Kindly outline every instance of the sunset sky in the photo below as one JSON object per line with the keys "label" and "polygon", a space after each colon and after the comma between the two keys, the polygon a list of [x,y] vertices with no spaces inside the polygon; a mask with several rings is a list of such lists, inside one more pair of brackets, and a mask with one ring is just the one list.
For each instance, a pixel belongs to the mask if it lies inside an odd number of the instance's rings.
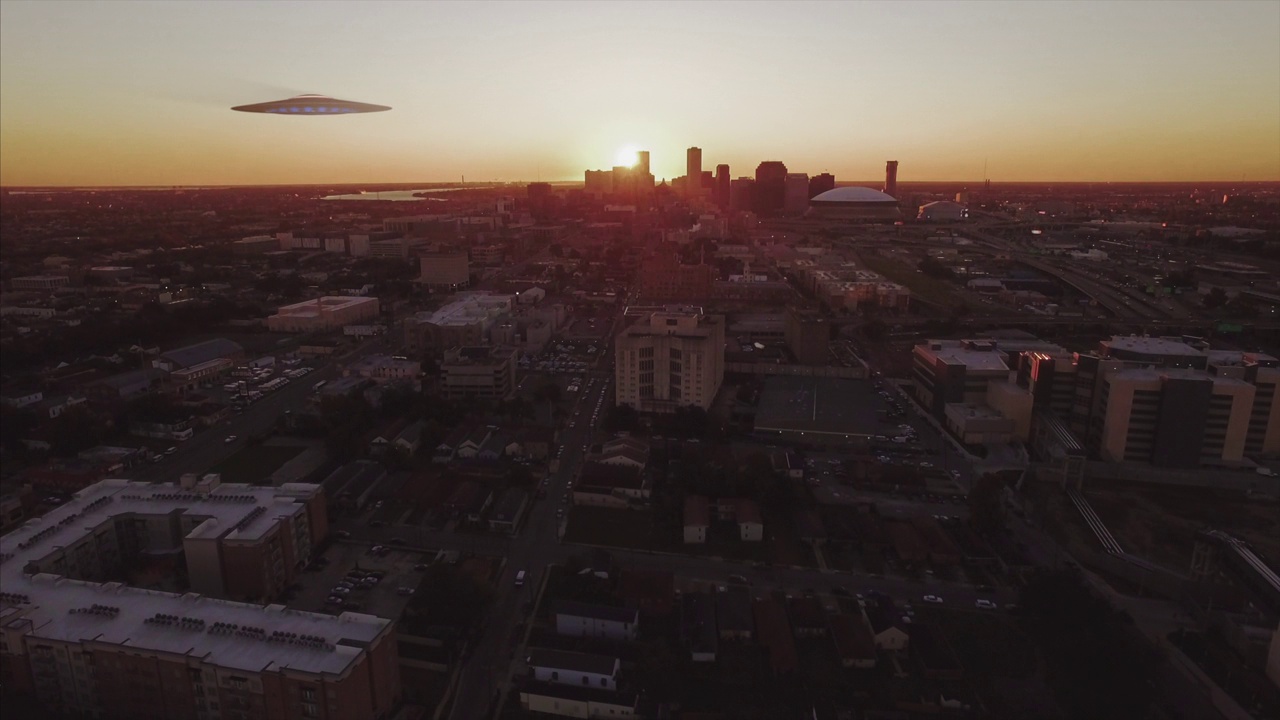
{"label": "sunset sky", "polygon": [[[342,2],[100,2],[0,2],[0,185],[176,185],[517,180],[581,180],[584,169],[608,168],[625,145],[650,150],[655,176],[682,176],[686,146],[702,147],[705,170],[727,161],[734,177],[752,174],[760,160],[781,159],[795,172],[832,172],[840,181],[879,178],[887,158],[901,161],[900,180],[980,180],[985,160],[992,181],[1280,180],[1280,2],[849,2],[552,3]],[[394,107],[389,113],[335,117],[287,117],[234,113],[228,108],[307,92]]]}

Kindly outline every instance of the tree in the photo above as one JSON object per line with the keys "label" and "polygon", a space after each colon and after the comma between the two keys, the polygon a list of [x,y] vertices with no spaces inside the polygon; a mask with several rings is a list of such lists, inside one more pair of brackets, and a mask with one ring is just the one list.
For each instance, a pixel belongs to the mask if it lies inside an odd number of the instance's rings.
{"label": "tree", "polygon": [[997,475],[984,474],[975,481],[969,493],[970,521],[976,531],[989,534],[1003,531],[1006,522],[1003,503],[1004,484]]}
{"label": "tree", "polygon": [[1220,287],[1213,287],[1202,299],[1202,304],[1205,309],[1213,309],[1221,307],[1226,304],[1228,299],[1224,290]]}
{"label": "tree", "polygon": [[639,414],[632,406],[625,404],[610,406],[606,411],[602,426],[608,432],[635,431],[639,426]]}

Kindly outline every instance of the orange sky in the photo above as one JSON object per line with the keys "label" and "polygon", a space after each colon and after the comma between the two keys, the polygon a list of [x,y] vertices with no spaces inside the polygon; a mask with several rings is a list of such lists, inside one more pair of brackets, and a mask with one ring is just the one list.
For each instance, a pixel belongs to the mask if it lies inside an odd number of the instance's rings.
{"label": "orange sky", "polygon": [[[1078,180],[1280,180],[1280,3],[905,2],[901,3],[553,3],[27,2],[0,3],[0,185],[132,185],[416,182],[455,180],[580,180],[584,169],[609,167],[624,145],[650,149],[655,175],[670,178],[684,173],[684,147],[703,147],[705,169],[727,161],[734,176],[749,175],[762,159],[780,159],[797,172],[829,172],[848,180],[879,177],[886,159],[898,159],[903,180],[981,180],[984,162],[993,181]],[[231,113],[232,105],[279,99],[302,91],[393,106],[389,113],[338,117],[280,117]]]}

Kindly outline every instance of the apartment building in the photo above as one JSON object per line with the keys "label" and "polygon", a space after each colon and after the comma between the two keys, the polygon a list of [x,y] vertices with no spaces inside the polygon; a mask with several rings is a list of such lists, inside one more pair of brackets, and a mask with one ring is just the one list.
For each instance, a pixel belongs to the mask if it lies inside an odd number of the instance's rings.
{"label": "apartment building", "polygon": [[[105,718],[381,718],[389,715],[401,694],[392,622],[352,612],[337,616],[291,611],[279,605],[248,604],[205,596],[200,587],[246,588],[258,601],[267,597],[255,584],[289,582],[272,580],[326,532],[323,494],[316,485],[288,485],[276,488],[218,484],[216,476],[186,476],[179,485],[106,480],[78,492],[73,500],[0,538],[0,681],[9,693],[32,694],[51,712]],[[170,553],[185,550],[194,591],[183,594],[133,588],[104,580],[132,555]]]}
{"label": "apartment building", "polygon": [[511,346],[461,346],[446,351],[441,366],[441,388],[446,397],[453,399],[478,398],[501,399],[513,396],[516,387],[515,372],[518,351]]}
{"label": "apartment building", "polygon": [[419,253],[420,275],[419,282],[427,289],[433,292],[450,292],[467,288],[469,283],[470,260],[466,250],[443,250]]}
{"label": "apartment building", "polygon": [[641,264],[639,276],[639,295],[647,301],[702,302],[711,297],[714,275],[712,266],[706,264],[688,265],[681,264],[676,257],[669,255],[647,259]]}
{"label": "apartment building", "polygon": [[376,319],[380,312],[379,302],[377,298],[354,296],[326,296],[278,308],[277,313],[267,318],[268,329],[273,332],[284,332],[297,333],[336,330],[348,325],[358,324]]}
{"label": "apartment building", "polygon": [[723,379],[724,365],[725,322],[723,316],[705,315],[700,307],[670,306],[643,317],[618,335],[615,345],[616,398],[619,405],[626,404],[643,412],[673,412],[679,407],[693,405],[705,410],[710,407]]}

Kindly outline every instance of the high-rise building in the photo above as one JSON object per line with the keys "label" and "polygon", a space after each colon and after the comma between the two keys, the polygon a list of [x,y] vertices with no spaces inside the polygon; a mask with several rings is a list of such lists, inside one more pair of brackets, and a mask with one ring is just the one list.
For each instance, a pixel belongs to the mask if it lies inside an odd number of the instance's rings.
{"label": "high-rise building", "polygon": [[697,307],[672,306],[651,314],[619,333],[615,345],[616,398],[619,405],[628,405],[642,412],[674,412],[678,407],[692,406],[709,409],[723,380],[725,324],[723,316],[706,315]]}
{"label": "high-rise building", "polygon": [[729,200],[729,207],[734,210],[741,211],[749,211],[753,209],[754,188],[755,182],[751,177],[741,177],[730,181]]}
{"label": "high-rise building", "polygon": [[637,159],[636,168],[639,173],[644,174],[650,174],[650,152],[646,150],[637,151]]}
{"label": "high-rise building", "polygon": [[812,198],[817,195],[835,188],[835,180],[834,176],[828,173],[823,173],[810,179],[809,188],[809,197]]}
{"label": "high-rise building", "polygon": [[687,152],[685,191],[687,195],[692,196],[699,194],[702,175],[702,150],[697,147],[689,147]]}
{"label": "high-rise building", "polygon": [[898,161],[892,160],[886,162],[886,175],[885,186],[883,192],[897,199],[897,179]]}
{"label": "high-rise building", "polygon": [[801,215],[808,209],[809,194],[809,176],[804,173],[788,173],[785,178],[784,212],[789,215]]}
{"label": "high-rise building", "polygon": [[596,171],[588,170],[585,173],[584,191],[589,195],[599,198],[612,194],[613,190],[613,175],[612,171],[606,170],[600,170]]}
{"label": "high-rise building", "polygon": [[757,214],[764,216],[776,215],[782,211],[785,203],[787,169],[784,163],[777,161],[764,161],[757,166],[754,189],[753,208]]}
{"label": "high-rise building", "polygon": [[723,208],[728,208],[730,204],[730,197],[731,193],[730,186],[730,167],[726,164],[720,164],[716,166],[715,185],[715,191],[713,197],[714,203]]}

